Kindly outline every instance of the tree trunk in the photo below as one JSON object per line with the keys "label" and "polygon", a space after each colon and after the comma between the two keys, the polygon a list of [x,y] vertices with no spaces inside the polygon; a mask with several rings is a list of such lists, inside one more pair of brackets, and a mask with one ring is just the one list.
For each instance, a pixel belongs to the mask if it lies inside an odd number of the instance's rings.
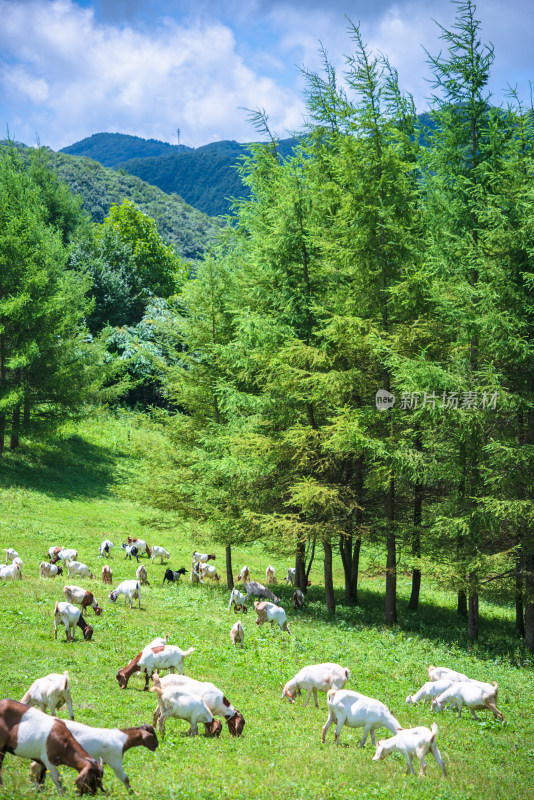
{"label": "tree trunk", "polygon": [[525,633],[524,617],[523,594],[523,587],[522,552],[520,547],[516,553],[515,566],[515,609],[516,613],[515,618],[515,627],[518,634],[524,637]]}
{"label": "tree trunk", "polygon": [[467,596],[465,590],[462,589],[458,591],[457,600],[457,614],[465,618],[467,617]]}
{"label": "tree trunk", "polygon": [[[421,554],[421,544],[420,531],[422,516],[423,492],[423,486],[421,482],[416,482],[414,489],[414,528],[412,540],[412,556],[419,558]],[[421,569],[415,568],[412,573],[412,583],[411,594],[408,606],[409,610],[416,610],[418,607],[420,593],[421,579]]]}
{"label": "tree trunk", "polygon": [[25,399],[23,406],[23,426],[26,430],[28,428],[30,421],[30,410],[31,406],[29,400]]}
{"label": "tree trunk", "polygon": [[302,592],[306,593],[307,589],[307,584],[305,564],[305,542],[298,542],[297,544],[295,562],[295,571],[296,569],[295,582],[296,588],[300,589]]}
{"label": "tree trunk", "polygon": [[385,616],[386,625],[391,625],[397,623],[396,592],[396,540],[394,528],[394,511],[395,491],[394,478],[390,477],[389,482],[386,507],[386,544],[387,550],[386,573]]}
{"label": "tree trunk", "polygon": [[10,442],[10,449],[13,450],[17,449],[19,445],[20,417],[21,417],[21,406],[19,402],[13,409],[12,420],[12,424]]}
{"label": "tree trunk", "polygon": [[0,414],[0,457],[3,453],[4,449],[4,439],[5,435],[6,419],[5,414]]}
{"label": "tree trunk", "polygon": [[232,556],[231,547],[229,544],[226,548],[226,563],[227,585],[229,590],[232,590],[234,587],[234,582],[232,568]]}
{"label": "tree trunk", "polygon": [[324,573],[325,591],[326,607],[328,612],[334,614],[336,609],[333,583],[332,566],[332,547],[330,542],[325,541],[323,544],[324,550]]}
{"label": "tree trunk", "polygon": [[469,591],[469,605],[468,628],[468,635],[471,640],[477,640],[479,633],[479,598],[477,590]]}
{"label": "tree trunk", "polygon": [[359,565],[360,551],[362,542],[361,537],[358,537],[354,543],[352,558],[351,573],[351,580],[353,604],[358,605],[358,587]]}
{"label": "tree trunk", "polygon": [[345,599],[348,605],[352,605],[354,602],[352,587],[352,550],[353,538],[352,531],[348,533],[340,536],[339,547],[344,572],[345,594]]}
{"label": "tree trunk", "polygon": [[524,616],[525,638],[525,645],[529,650],[534,652],[534,547],[530,546],[525,556],[524,564],[525,570],[525,612]]}

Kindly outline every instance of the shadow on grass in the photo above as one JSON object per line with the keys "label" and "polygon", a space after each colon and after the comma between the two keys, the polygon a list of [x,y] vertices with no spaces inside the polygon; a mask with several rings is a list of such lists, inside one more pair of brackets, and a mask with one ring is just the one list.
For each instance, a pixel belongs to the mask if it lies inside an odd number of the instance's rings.
{"label": "shadow on grass", "polygon": [[[305,606],[301,611],[294,612],[292,604],[293,589],[279,584],[272,589],[280,598],[280,605],[287,611],[289,624],[300,617],[312,622],[323,622],[355,636],[360,629],[375,629],[377,634],[386,631],[424,638],[438,646],[474,654],[479,659],[496,662],[500,661],[520,667],[534,664],[534,656],[526,649],[522,640],[515,632],[513,621],[501,618],[485,617],[481,610],[479,625],[479,639],[474,643],[467,637],[467,620],[459,616],[453,608],[422,600],[416,612],[408,610],[408,599],[399,596],[397,600],[398,623],[390,628],[384,624],[384,591],[366,588],[358,590],[358,605],[350,606],[346,604],[343,590],[335,590],[336,612],[332,615],[327,612],[324,600],[324,589],[320,586],[313,586],[308,589]],[[229,590],[225,587],[216,587],[227,595]],[[253,606],[249,610],[251,614],[255,614]]]}
{"label": "shadow on grass", "polygon": [[116,477],[117,467],[126,457],[116,450],[95,445],[78,436],[74,435],[68,438],[49,438],[42,442],[23,443],[16,452],[6,451],[0,461],[0,488],[19,488],[36,490],[51,496],[62,498],[70,498],[77,497],[90,498],[108,495]]}

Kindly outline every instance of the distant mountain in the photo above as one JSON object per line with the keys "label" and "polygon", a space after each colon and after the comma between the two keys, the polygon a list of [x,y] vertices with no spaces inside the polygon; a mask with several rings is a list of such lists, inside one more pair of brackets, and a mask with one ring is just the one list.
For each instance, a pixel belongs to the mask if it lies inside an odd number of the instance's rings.
{"label": "distant mountain", "polygon": [[49,155],[51,168],[56,171],[60,179],[66,182],[74,193],[83,197],[83,206],[91,215],[95,222],[102,222],[109,213],[110,206],[114,203],[120,204],[124,199],[131,199],[140,210],[155,219],[160,234],[165,241],[175,245],[178,253],[187,260],[195,260],[201,257],[220,232],[222,225],[222,220],[212,218],[187,204],[183,199],[175,194],[170,195],[134,176],[103,166],[96,161],[88,158],[50,151]]}
{"label": "distant mountain", "polygon": [[179,153],[186,152],[192,149],[182,145],[174,145],[154,139],[147,140],[140,137],[116,133],[98,133],[84,139],[70,146],[63,148],[60,152],[71,155],[84,156],[94,159],[104,166],[113,167],[122,162],[131,159],[154,157],[170,154],[172,152]]}
{"label": "distant mountain", "polygon": [[[60,152],[91,157],[102,164],[107,163],[120,170],[136,176],[168,193],[176,192],[189,204],[211,216],[227,214],[230,210],[232,197],[246,197],[247,191],[240,181],[236,168],[240,157],[246,154],[248,145],[226,140],[212,143],[195,149],[119,134],[100,133],[66,148]],[[296,144],[296,139],[280,140],[278,148],[283,158],[291,153]],[[129,154],[121,160],[116,160],[120,151]],[[137,154],[132,154],[137,147]]]}

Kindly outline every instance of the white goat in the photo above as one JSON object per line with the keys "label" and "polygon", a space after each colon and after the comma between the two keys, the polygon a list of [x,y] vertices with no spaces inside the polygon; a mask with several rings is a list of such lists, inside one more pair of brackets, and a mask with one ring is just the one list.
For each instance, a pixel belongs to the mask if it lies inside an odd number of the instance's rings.
{"label": "white goat", "polygon": [[135,580],[124,580],[116,588],[109,593],[108,598],[115,603],[119,595],[124,595],[124,605],[129,600],[129,608],[132,608],[133,599],[138,599],[139,607],[141,609],[141,594],[139,581]]}
{"label": "white goat", "polygon": [[437,681],[443,679],[449,679],[449,681],[468,681],[470,680],[467,675],[445,667],[435,667],[434,665],[430,665],[427,670],[429,681]]}
{"label": "white goat", "polygon": [[322,730],[322,741],[325,741],[326,733],[333,722],[337,722],[335,734],[336,743],[340,745],[340,736],[343,725],[353,728],[364,727],[363,737],[360,746],[363,747],[370,732],[373,745],[375,744],[375,729],[385,727],[394,734],[401,730],[401,726],[399,722],[391,713],[385,704],[377,700],[353,691],[332,689],[328,693],[327,698],[329,713],[328,719]]}
{"label": "white goat", "polygon": [[443,679],[435,681],[428,681],[413,695],[406,696],[406,703],[411,703],[415,706],[422,699],[424,703],[429,699],[431,700],[436,697],[448,688],[453,682],[449,679]]}
{"label": "white goat", "polygon": [[131,747],[144,746],[153,752],[158,747],[158,740],[153,727],[145,724],[132,728],[120,729],[94,728],[78,722],[72,722],[65,720],[65,724],[80,745],[95,759],[100,759],[112,768],[117,778],[123,782],[128,790],[130,790],[129,780],[123,768],[123,756]]}
{"label": "white goat", "polygon": [[198,734],[198,723],[204,723],[207,736],[219,736],[222,727],[220,722],[215,720],[210,710],[200,696],[187,692],[181,687],[171,685],[163,688],[159,679],[159,675],[154,673],[154,684],[150,691],[155,692],[158,698],[159,716],[157,722],[160,733],[164,736],[166,719],[173,717],[186,720],[190,723],[189,734],[193,736]]}
{"label": "white goat", "polygon": [[234,645],[240,644],[242,649],[244,645],[244,630],[242,624],[239,619],[232,627],[230,632],[230,636],[231,640]]}
{"label": "white goat", "polygon": [[139,581],[141,585],[150,585],[148,579],[148,574],[145,565],[139,565],[136,571],[136,577],[138,581]]}
{"label": "white goat", "polygon": [[56,710],[65,704],[67,705],[70,719],[74,720],[73,706],[70,691],[70,687],[68,671],[65,671],[63,674],[53,673],[41,678],[35,680],[23,697],[20,702],[30,706],[38,707],[41,711],[46,713],[48,707],[52,716],[56,716]]}
{"label": "white goat", "polygon": [[217,573],[216,566],[203,563],[198,563],[198,569],[199,581],[202,585],[205,578],[211,580],[220,581],[220,577]]}
{"label": "white goat", "polygon": [[257,614],[256,624],[260,626],[266,622],[271,622],[271,628],[274,623],[277,623],[281,630],[291,633],[289,627],[285,610],[281,607],[267,601],[259,602],[255,601],[254,604]]}
{"label": "white goat", "polygon": [[11,548],[4,548],[4,551],[6,555],[6,563],[7,565],[8,561],[12,561],[19,556],[18,552],[15,549]]}
{"label": "white goat", "polygon": [[194,551],[192,557],[193,564],[200,562],[205,563],[209,560],[215,560],[216,558],[215,554],[205,554]]}
{"label": "white goat", "polygon": [[170,553],[164,548],[160,546],[153,545],[151,549],[151,560],[153,564],[155,557],[160,557],[160,564],[163,564],[163,560],[170,558]]}
{"label": "white goat", "polygon": [[446,774],[445,766],[435,742],[439,727],[434,722],[431,730],[423,726],[402,730],[391,738],[379,741],[372,761],[379,761],[394,752],[400,752],[405,756],[407,764],[406,774],[415,774],[412,761],[416,756],[420,763],[420,776],[424,776],[426,768],[425,756],[430,750],[438,763],[445,778]]}
{"label": "white goat", "polygon": [[170,645],[159,645],[153,646],[149,645],[143,649],[138,665],[140,671],[145,671],[149,678],[154,671],[158,671],[162,669],[169,669],[171,673],[177,670],[182,676],[184,672],[184,659],[195,651],[195,648],[190,648],[185,651],[176,646]]}
{"label": "white goat", "polygon": [[[214,716],[221,716],[226,720],[231,736],[241,736],[245,723],[244,717],[227,699],[222,690],[218,689],[212,682],[201,681],[182,675],[170,674],[160,679],[161,687],[175,686],[180,687],[186,692],[200,696],[204,701]],[[156,725],[160,710],[159,703],[154,713],[153,725]]]}
{"label": "white goat", "polygon": [[99,556],[101,557],[106,556],[110,556],[112,547],[114,546],[110,539],[105,539],[99,547]]}
{"label": "white goat", "polygon": [[268,565],[266,569],[266,584],[275,584],[276,582],[276,575],[275,568],[271,566],[273,565]]}
{"label": "white goat", "polygon": [[315,706],[318,707],[317,691],[327,692],[331,689],[343,689],[350,676],[350,671],[336,663],[325,662],[320,664],[307,666],[303,668],[291,679],[282,687],[282,698],[287,697],[293,703],[298,692],[306,689],[307,695],[304,707],[308,705],[312,692],[314,697]]}
{"label": "white goat", "polygon": [[296,568],[288,568],[287,574],[285,579],[285,583],[288,584],[294,585],[295,584],[296,576]]}
{"label": "white goat", "polygon": [[247,597],[238,590],[234,588],[231,593],[229,602],[228,611],[230,613],[232,605],[234,605],[234,610],[236,614],[241,609],[245,613],[249,612],[248,611],[246,604]]}
{"label": "white goat", "polygon": [[78,551],[72,548],[68,549],[62,549],[57,555],[58,559],[62,560],[64,562],[71,561],[75,561],[78,556]]}
{"label": "white goat", "polygon": [[504,720],[502,713],[498,710],[496,704],[498,689],[498,685],[494,680],[492,688],[487,684],[471,681],[455,681],[441,694],[433,700],[431,708],[435,711],[440,712],[447,703],[455,703],[458,708],[458,716],[461,717],[462,708],[464,705],[468,707],[474,719],[478,721],[478,718],[474,710],[482,710],[487,709],[491,710],[494,716],[502,721]]}
{"label": "white goat", "polygon": [[49,577],[52,578],[62,574],[63,568],[61,565],[51,564],[48,562],[43,561],[40,565],[39,570],[39,578]]}
{"label": "white goat", "polygon": [[71,577],[88,578],[93,579],[94,576],[90,569],[87,565],[74,560],[69,562],[68,567],[68,577],[71,578]]}
{"label": "white goat", "polygon": [[20,565],[17,563],[13,562],[8,565],[0,565],[0,580],[11,580],[13,581],[22,579],[22,573]]}

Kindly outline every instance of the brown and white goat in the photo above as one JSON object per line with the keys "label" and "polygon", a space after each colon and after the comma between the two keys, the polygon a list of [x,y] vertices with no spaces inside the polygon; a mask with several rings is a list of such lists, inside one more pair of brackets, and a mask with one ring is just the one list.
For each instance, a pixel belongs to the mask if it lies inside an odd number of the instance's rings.
{"label": "brown and white goat", "polygon": [[[103,767],[79,743],[70,732],[63,721],[16,701],[7,699],[0,701],[0,771],[6,752],[36,762],[37,771],[33,772],[39,784],[43,784],[47,769],[58,791],[63,791],[57,767],[62,764],[79,771],[75,782],[80,794],[95,794],[98,789],[102,789]],[[0,784],[2,779],[0,772]]]}
{"label": "brown and white goat", "polygon": [[72,585],[66,585],[63,589],[67,602],[81,606],[82,611],[85,611],[88,607],[92,608],[97,616],[101,615],[103,610],[99,605],[93,593],[80,587]]}
{"label": "brown and white goat", "polygon": [[78,626],[82,630],[85,640],[91,640],[93,633],[93,628],[84,619],[79,609],[75,606],[69,603],[56,601],[54,609],[54,638],[57,638],[57,630],[58,622],[61,622],[65,628],[67,637],[67,641],[74,641],[74,637],[75,627]]}
{"label": "brown and white goat", "polygon": [[101,576],[104,584],[112,585],[113,579],[113,573],[111,567],[106,563],[102,568]]}

